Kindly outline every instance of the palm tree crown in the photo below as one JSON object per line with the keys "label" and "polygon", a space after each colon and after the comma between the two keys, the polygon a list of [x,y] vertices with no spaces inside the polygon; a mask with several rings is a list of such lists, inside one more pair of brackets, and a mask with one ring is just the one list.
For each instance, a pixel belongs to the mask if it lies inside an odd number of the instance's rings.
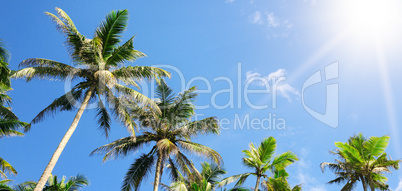
{"label": "palm tree crown", "polygon": [[120,46],[121,34],[126,29],[128,18],[128,10],[114,11],[110,12],[95,31],[94,37],[90,39],[79,33],[73,22],[70,18],[63,10],[56,8],[58,16],[48,12],[46,13],[56,24],[58,30],[67,37],[66,44],[70,55],[73,61],[73,66],[52,60],[40,58],[32,58],[24,60],[19,66],[24,68],[12,74],[16,78],[24,78],[29,81],[35,78],[40,79],[51,79],[62,80],[68,82],[74,81],[75,85],[71,90],[64,95],[56,99],[33,119],[31,124],[39,123],[47,115],[52,115],[59,111],[69,111],[75,109],[75,103],[81,103],[74,119],[71,125],[53,155],[41,178],[35,191],[41,190],[55,165],[61,153],[75,129],[84,111],[90,102],[96,106],[99,128],[108,136],[111,120],[111,114],[134,134],[135,134],[133,123],[126,105],[128,101],[138,104],[149,105],[157,108],[155,104],[150,99],[128,86],[138,87],[136,81],[143,79],[157,79],[165,76],[169,76],[169,73],[159,68],[144,66],[123,66],[128,61],[133,61],[141,57],[145,56],[141,51],[134,50],[133,43],[134,36]]}
{"label": "palm tree crown", "polygon": [[329,181],[328,183],[346,183],[342,189],[342,191],[349,191],[353,189],[359,181],[362,182],[364,191],[366,191],[368,187],[373,191],[376,189],[385,190],[389,190],[386,183],[387,179],[384,173],[390,173],[392,169],[399,169],[399,164],[400,160],[393,160],[387,157],[387,154],[383,151],[387,148],[390,137],[389,136],[375,137],[371,137],[367,140],[361,133],[350,138],[346,143],[336,142],[337,150],[331,152],[340,158],[334,163],[329,163],[327,162],[321,163],[321,167],[324,173],[325,166],[334,171],[337,177],[333,180]]}
{"label": "palm tree crown", "polygon": [[261,177],[268,178],[266,174],[267,171],[271,171],[273,173],[278,170],[282,170],[286,167],[298,160],[297,156],[293,153],[289,151],[274,157],[274,153],[276,148],[276,140],[272,137],[268,137],[261,142],[260,146],[256,148],[252,142],[249,146],[251,148],[248,150],[242,150],[246,157],[242,159],[243,164],[247,167],[254,169],[254,171],[252,172],[236,175],[223,179],[219,186],[225,186],[230,183],[237,181],[235,185],[237,187],[242,186],[243,184],[250,175],[253,175],[257,177],[256,185],[253,190],[258,191],[259,186]]}
{"label": "palm tree crown", "polygon": [[194,172],[199,177],[201,176],[191,161],[182,153],[185,151],[207,157],[219,165],[221,161],[221,156],[215,151],[210,148],[200,144],[192,142],[190,138],[203,134],[213,133],[215,134],[219,133],[219,128],[217,119],[213,117],[195,121],[191,121],[191,118],[194,114],[194,106],[192,102],[196,96],[195,87],[189,89],[175,97],[172,89],[162,80],[156,90],[157,97],[156,104],[161,112],[156,111],[150,107],[141,107],[134,104],[132,108],[133,117],[144,130],[141,135],[137,135],[135,141],[131,136],[120,139],[94,150],[93,153],[106,152],[104,160],[118,156],[125,156],[129,153],[139,150],[142,146],[151,144],[153,141],[154,145],[150,152],[139,157],[131,166],[123,182],[122,190],[138,190],[141,182],[151,170],[152,166],[156,163],[154,190],[158,189],[160,179],[163,169],[163,164],[168,163],[172,169],[171,174],[174,179],[178,179],[178,168],[186,175],[191,176]]}
{"label": "palm tree crown", "polygon": [[[202,166],[201,177],[197,176],[194,172],[191,176],[184,176],[178,172],[178,177],[173,178],[174,181],[169,187],[165,185],[165,189],[171,191],[210,191],[215,190],[216,187],[221,180],[221,176],[227,173],[226,172],[226,171],[219,166],[213,163],[211,164],[207,163],[209,162],[205,162],[200,165]],[[173,169],[168,168],[172,171]]]}

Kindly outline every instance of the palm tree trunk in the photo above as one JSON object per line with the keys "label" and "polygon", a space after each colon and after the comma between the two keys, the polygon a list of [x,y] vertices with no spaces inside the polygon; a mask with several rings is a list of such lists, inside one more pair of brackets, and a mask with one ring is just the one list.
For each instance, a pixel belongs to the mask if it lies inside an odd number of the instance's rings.
{"label": "palm tree trunk", "polygon": [[261,176],[257,175],[257,179],[255,189],[253,190],[258,191],[259,186],[260,182],[260,177]]}
{"label": "palm tree trunk", "polygon": [[46,183],[61,154],[70,138],[74,132],[83,113],[87,106],[93,92],[94,88],[92,87],[91,87],[85,96],[85,97],[73,121],[68,130],[60,142],[56,150],[50,160],[43,173],[38,182],[38,183],[35,188],[34,191],[42,191],[42,190]]}
{"label": "palm tree trunk", "polygon": [[367,186],[365,181],[363,177],[364,176],[360,176],[360,178],[362,182],[364,191],[367,191]]}
{"label": "palm tree trunk", "polygon": [[162,155],[159,151],[158,153],[158,157],[156,167],[155,178],[154,183],[154,187],[153,191],[158,191],[158,189],[160,181],[161,170],[162,164],[161,166],[162,162]]}

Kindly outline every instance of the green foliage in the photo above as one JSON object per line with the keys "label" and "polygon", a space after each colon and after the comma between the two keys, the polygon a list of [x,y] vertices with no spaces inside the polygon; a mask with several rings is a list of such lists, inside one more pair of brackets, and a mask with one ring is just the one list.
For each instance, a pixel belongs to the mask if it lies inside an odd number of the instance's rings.
{"label": "green foliage", "polygon": [[369,188],[373,190],[377,189],[382,190],[389,190],[388,186],[386,183],[387,179],[384,173],[390,173],[392,169],[399,169],[400,160],[393,160],[389,158],[385,152],[390,138],[389,136],[375,137],[371,137],[367,140],[361,133],[350,138],[346,143],[336,142],[335,145],[339,148],[331,153],[339,156],[339,160],[335,160],[335,163],[331,163],[325,162],[320,164],[323,171],[327,167],[335,173],[336,177],[335,179],[330,181],[329,183],[345,184],[342,190],[347,191],[351,190],[356,186],[357,182],[361,182],[365,191]]}
{"label": "green foliage", "polygon": [[249,150],[245,150],[241,151],[246,155],[242,160],[243,164],[247,167],[254,169],[256,171],[247,173],[231,176],[224,179],[219,183],[221,187],[225,186],[230,183],[236,182],[235,187],[241,187],[249,176],[253,175],[257,177],[257,182],[261,178],[268,178],[265,172],[270,171],[272,175],[279,171],[287,174],[285,170],[286,167],[298,160],[297,156],[293,153],[289,151],[274,157],[273,156],[275,152],[276,148],[276,141],[273,137],[265,138],[257,148],[254,144],[250,143]]}
{"label": "green foliage", "polygon": [[[70,55],[73,61],[73,65],[70,65],[47,59],[39,58],[29,58],[20,63],[19,67],[23,68],[11,75],[15,78],[25,78],[27,82],[33,79],[47,79],[54,80],[71,81],[75,84],[71,91],[56,99],[46,108],[39,113],[30,123],[35,124],[41,121],[48,115],[53,116],[59,111],[69,111],[75,109],[75,103],[82,102],[83,97],[89,92],[91,92],[91,102],[98,102],[97,112],[96,116],[99,128],[107,138],[110,128],[111,118],[113,117],[129,129],[133,134],[135,133],[128,106],[129,102],[153,107],[157,108],[153,101],[137,91],[127,86],[137,86],[136,81],[144,79],[157,79],[158,82],[160,77],[169,77],[169,73],[159,68],[144,66],[123,66],[124,63],[133,61],[144,56],[140,51],[134,50],[133,41],[133,37],[129,40],[121,45],[121,34],[126,27],[128,19],[128,10],[114,11],[110,12],[96,30],[92,40],[79,33],[70,17],[60,8],[56,8],[57,16],[51,13],[45,12],[55,23],[58,30],[66,36],[66,44]],[[125,83],[124,85],[117,82]]]}
{"label": "green foliage", "polygon": [[191,88],[178,95],[175,96],[172,90],[162,79],[156,89],[157,98],[155,102],[158,108],[145,107],[132,104],[130,112],[133,119],[141,129],[141,135],[137,135],[135,139],[131,136],[120,139],[94,150],[91,154],[100,153],[105,153],[104,160],[122,156],[126,156],[130,153],[138,151],[145,145],[154,144],[153,148],[149,153],[138,158],[131,166],[123,182],[122,190],[138,190],[141,183],[152,169],[150,168],[158,158],[162,158],[162,164],[168,163],[170,166],[170,173],[173,180],[178,180],[180,171],[186,176],[192,177],[195,176],[199,178],[202,176],[197,170],[194,165],[183,152],[194,154],[211,159],[215,164],[220,164],[222,160],[220,155],[212,149],[203,145],[192,142],[191,138],[195,137],[202,134],[207,134],[211,133],[218,134],[219,130],[218,121],[213,117],[197,121],[192,121],[191,117],[195,114],[194,109],[193,101],[196,96],[195,88]]}

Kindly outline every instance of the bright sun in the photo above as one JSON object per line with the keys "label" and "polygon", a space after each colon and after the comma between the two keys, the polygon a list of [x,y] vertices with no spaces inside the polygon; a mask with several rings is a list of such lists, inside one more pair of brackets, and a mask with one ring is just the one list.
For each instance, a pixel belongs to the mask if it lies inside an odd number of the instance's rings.
{"label": "bright sun", "polygon": [[347,32],[353,36],[357,38],[381,38],[379,39],[387,38],[395,32],[399,30],[399,28],[402,16],[401,11],[402,5],[401,1],[397,0],[342,0],[340,12],[341,17],[340,21],[342,26],[346,27]]}

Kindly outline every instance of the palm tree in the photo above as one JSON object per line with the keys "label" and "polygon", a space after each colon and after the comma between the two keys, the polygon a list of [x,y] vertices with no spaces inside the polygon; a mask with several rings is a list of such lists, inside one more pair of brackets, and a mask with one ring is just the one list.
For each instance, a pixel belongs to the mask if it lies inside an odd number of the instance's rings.
{"label": "palm tree", "polygon": [[[71,82],[70,80],[79,80],[71,90],[64,95],[56,99],[47,107],[43,110],[32,120],[31,124],[39,123],[47,115],[52,115],[59,111],[69,111],[74,109],[77,103],[81,103],[71,125],[58,146],[50,160],[39,181],[35,191],[39,191],[43,188],[65,146],[73,133],[84,111],[87,107],[89,102],[96,104],[97,115],[99,127],[107,137],[110,128],[111,118],[108,109],[111,110],[116,119],[121,122],[134,134],[134,129],[132,121],[128,113],[128,109],[125,104],[128,100],[140,104],[156,106],[150,99],[131,88],[127,87],[128,85],[137,86],[136,81],[143,79],[152,79],[170,75],[167,72],[158,68],[145,66],[124,66],[124,63],[145,56],[142,52],[133,49],[133,37],[123,44],[119,45],[121,41],[121,34],[127,26],[128,14],[128,10],[113,11],[109,13],[96,30],[92,40],[79,33],[71,19],[63,10],[56,8],[58,17],[51,13],[45,12],[56,24],[57,28],[67,37],[66,43],[74,64],[73,66],[51,60],[40,58],[32,58],[24,60],[19,66],[24,68],[14,73],[13,77],[18,78],[26,78],[26,82],[34,78],[41,79],[53,79]],[[27,126],[27,130],[31,129]]]}
{"label": "palm tree", "polygon": [[[138,121],[138,125],[146,129],[134,140],[132,136],[127,137],[120,139],[96,149],[92,153],[106,152],[104,160],[119,156],[125,156],[130,152],[134,152],[142,148],[142,146],[154,143],[150,152],[146,154],[142,154],[131,166],[126,175],[123,182],[122,190],[138,190],[140,184],[156,162],[154,186],[153,190],[157,191],[159,186],[164,164],[167,163],[174,169],[180,169],[185,175],[190,176],[194,173],[199,177],[201,176],[191,161],[182,153],[185,151],[207,157],[217,164],[221,163],[221,157],[217,152],[210,148],[200,144],[191,141],[191,138],[203,134],[213,133],[218,135],[219,131],[218,121],[215,117],[211,117],[195,121],[191,121],[191,117],[195,114],[194,109],[193,101],[196,96],[195,87],[190,88],[177,96],[174,96],[172,89],[162,80],[156,89],[156,95],[158,99],[155,101],[158,107],[161,112],[157,112],[152,108],[133,105],[132,110],[134,120]],[[173,170],[170,172],[177,172],[177,170]]]}
{"label": "palm tree", "polygon": [[[176,172],[170,173],[175,176],[171,178],[176,182],[174,182],[168,187],[169,186],[164,186],[166,190],[173,191],[208,191],[215,190],[215,188],[221,180],[221,176],[226,173],[226,171],[214,163],[210,164],[207,162],[205,162],[201,164],[202,168],[201,175],[201,179],[194,173],[190,176],[188,176],[184,177],[180,172]],[[177,170],[175,169],[167,168],[171,170]]]}
{"label": "palm tree", "polygon": [[253,169],[256,171],[241,174],[232,176],[226,178],[221,181],[220,186],[225,186],[230,183],[237,181],[235,185],[237,187],[242,186],[243,184],[250,175],[253,175],[257,177],[256,184],[253,190],[257,191],[260,184],[261,177],[268,178],[266,174],[267,171],[275,172],[275,170],[280,170],[284,168],[298,160],[297,156],[293,153],[289,151],[279,155],[275,157],[273,157],[276,147],[276,141],[272,136],[263,140],[258,148],[255,147],[253,143],[249,144],[250,149],[241,151],[246,155],[242,161],[245,166]]}
{"label": "palm tree", "polygon": [[[61,180],[58,180],[58,177],[56,176],[51,175],[48,180],[44,188],[43,187],[43,191],[77,191],[84,187],[89,185],[89,181],[85,176],[78,174],[77,176],[71,177],[66,182],[66,178],[64,175]],[[28,181],[21,184],[15,185],[11,191],[32,191],[34,190],[37,183],[32,181]]]}
{"label": "palm tree", "polygon": [[89,181],[88,180],[85,176],[78,174],[78,175],[74,177],[70,177],[65,183],[66,179],[66,178],[64,175],[60,181],[58,180],[57,176],[50,176],[46,185],[43,190],[44,191],[77,191],[84,187],[89,185]]}
{"label": "palm tree", "polygon": [[386,183],[387,179],[384,173],[390,173],[392,169],[399,169],[399,164],[402,160],[393,160],[384,152],[387,147],[390,138],[389,136],[375,137],[374,136],[367,139],[360,133],[348,139],[347,143],[337,142],[335,144],[337,148],[333,153],[340,158],[334,163],[329,163],[327,162],[321,163],[321,167],[324,173],[325,166],[329,168],[336,174],[337,178],[327,183],[346,183],[342,189],[342,191],[349,191],[360,181],[362,184],[364,191],[367,191],[368,187],[372,191],[376,189],[383,190],[389,190],[389,187]]}
{"label": "palm tree", "polygon": [[[17,130],[27,125],[26,123],[19,121],[18,117],[11,111],[9,106],[11,105],[11,98],[7,94],[8,91],[11,90],[10,75],[10,70],[8,67],[8,59],[10,55],[8,51],[4,46],[2,41],[0,38],[0,138],[8,136],[22,136],[23,134]],[[16,175],[17,171],[12,167],[12,165],[2,158],[0,156],[0,176],[4,178],[8,178],[5,173],[10,173]]]}
{"label": "palm tree", "polygon": [[262,187],[267,191],[275,191],[279,190],[284,191],[300,191],[301,189],[301,185],[297,185],[294,187],[292,189],[287,180],[289,176],[285,169],[280,169],[282,170],[275,170],[274,174],[266,180],[263,180],[262,183]]}

